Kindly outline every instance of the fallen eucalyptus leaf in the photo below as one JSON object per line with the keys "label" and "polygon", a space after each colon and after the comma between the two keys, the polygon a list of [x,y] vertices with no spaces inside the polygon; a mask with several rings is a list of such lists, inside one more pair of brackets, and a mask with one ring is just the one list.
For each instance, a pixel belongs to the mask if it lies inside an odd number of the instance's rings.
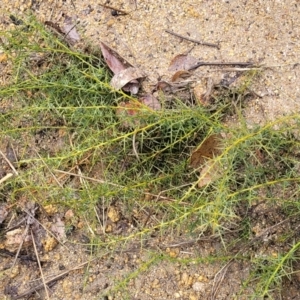
{"label": "fallen eucalyptus leaf", "polygon": [[181,70],[189,70],[190,68],[198,63],[198,59],[197,59],[192,56],[184,54],[179,54],[173,58],[169,66],[169,71],[176,71],[174,72]]}
{"label": "fallen eucalyptus leaf", "polygon": [[222,170],[219,163],[211,159],[210,159],[206,161],[205,166],[201,171],[199,177],[198,183],[197,184],[199,188],[200,188],[209,184],[215,181],[219,178],[221,177]]}
{"label": "fallen eucalyptus leaf", "polygon": [[180,80],[181,79],[185,79],[191,76],[192,75],[191,72],[184,70],[180,70],[178,71],[173,75],[171,80],[172,82],[176,82]]}
{"label": "fallen eucalyptus leaf", "polygon": [[[138,91],[139,84],[137,80],[136,79],[140,78],[145,77],[145,75],[142,71],[138,69],[133,67],[129,67],[129,68],[122,70],[113,77],[111,81],[111,86],[118,90],[124,87],[126,88],[125,86],[129,83],[135,84],[133,88],[129,86],[129,90],[132,94],[136,94]],[[127,88],[128,90],[128,85]]]}
{"label": "fallen eucalyptus leaf", "polygon": [[100,46],[102,53],[104,59],[111,71],[115,74],[117,74],[126,69],[132,66],[124,60],[120,58],[119,54],[108,46],[102,42],[100,42]]}
{"label": "fallen eucalyptus leaf", "polygon": [[220,155],[221,151],[221,141],[222,137],[221,134],[213,134],[204,140],[198,148],[192,153],[191,158],[190,164],[194,169],[201,167],[205,163],[207,159],[211,159],[215,157],[216,156]]}

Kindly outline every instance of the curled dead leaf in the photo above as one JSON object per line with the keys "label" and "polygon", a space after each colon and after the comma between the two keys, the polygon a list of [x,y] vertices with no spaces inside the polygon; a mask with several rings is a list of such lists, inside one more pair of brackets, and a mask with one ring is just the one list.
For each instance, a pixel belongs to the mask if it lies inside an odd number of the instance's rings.
{"label": "curled dead leaf", "polygon": [[202,142],[200,146],[192,153],[191,158],[190,165],[195,169],[200,167],[203,166],[207,159],[211,159],[219,155],[220,155],[221,151],[222,143],[222,138],[221,134],[212,134]]}
{"label": "curled dead leaf", "polygon": [[176,72],[172,77],[171,81],[174,82],[178,81],[182,79],[185,79],[191,76],[192,75],[191,72],[183,70],[180,70]]}
{"label": "curled dead leaf", "polygon": [[210,103],[206,93],[207,91],[206,84],[203,82],[199,82],[201,83],[197,83],[193,90],[195,98],[198,104],[202,105],[203,106],[208,106]]}
{"label": "curled dead leaf", "polygon": [[128,84],[131,83],[131,85],[127,86],[128,91],[129,91],[133,94],[137,93],[139,88],[139,84],[137,80],[139,78],[145,77],[145,74],[140,70],[136,68],[130,67],[122,70],[118,73],[112,78],[111,83],[112,87],[113,87],[118,90],[124,87]]}
{"label": "curled dead leaf", "polygon": [[184,54],[179,54],[173,58],[169,66],[169,71],[170,71],[189,70],[190,69],[198,63],[198,59],[192,56]]}
{"label": "curled dead leaf", "polygon": [[221,177],[222,172],[222,168],[221,168],[219,163],[211,159],[208,159],[205,164],[204,168],[201,170],[197,184],[199,188],[203,187],[215,181]]}
{"label": "curled dead leaf", "polygon": [[102,53],[104,59],[111,71],[115,74],[111,81],[111,85],[117,90],[121,89],[132,94],[137,94],[140,86],[139,82],[137,79],[145,77],[145,74],[139,69],[133,67],[114,50],[102,42],[100,42],[100,46]]}
{"label": "curled dead leaf", "polygon": [[140,84],[138,80],[133,80],[131,81],[124,86],[123,86],[122,90],[126,92],[130,92],[132,96],[133,95],[137,94],[139,90]]}
{"label": "curled dead leaf", "polygon": [[114,74],[117,74],[126,69],[133,66],[130,65],[130,64],[120,57],[120,56],[116,51],[112,49],[107,45],[102,42],[100,42],[100,48],[102,52],[103,57],[105,61],[110,69]]}
{"label": "curled dead leaf", "polygon": [[152,92],[159,91],[167,92],[171,92],[172,90],[172,85],[169,83],[165,81],[159,81],[154,87],[154,88]]}

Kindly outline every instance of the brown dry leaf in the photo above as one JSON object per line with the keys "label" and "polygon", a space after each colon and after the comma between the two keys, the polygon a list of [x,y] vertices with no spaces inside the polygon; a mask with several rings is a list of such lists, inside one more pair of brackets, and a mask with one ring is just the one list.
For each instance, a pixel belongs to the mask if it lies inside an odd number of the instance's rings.
{"label": "brown dry leaf", "polygon": [[140,98],[141,103],[147,106],[153,110],[161,110],[161,105],[157,98],[151,94],[148,94]]}
{"label": "brown dry leaf", "polygon": [[66,240],[65,225],[63,221],[59,218],[58,217],[56,223],[52,224],[51,229],[52,231],[61,242],[62,240],[62,242]]}
{"label": "brown dry leaf", "polygon": [[73,19],[73,18],[66,15],[65,14],[64,26],[63,24],[62,31],[65,35],[65,39],[72,45],[76,44],[80,39],[80,37],[76,29],[76,24]]}
{"label": "brown dry leaf", "polygon": [[200,82],[198,83],[197,83],[193,90],[195,98],[198,104],[205,106],[206,106],[210,105],[209,96],[207,96],[207,87],[205,83],[204,82]]}
{"label": "brown dry leaf", "polygon": [[179,54],[173,58],[169,66],[169,71],[176,71],[174,72],[181,70],[188,70],[192,67],[198,63],[198,59],[197,59],[192,56],[184,54]]}
{"label": "brown dry leaf", "polygon": [[100,46],[104,59],[111,71],[115,74],[117,74],[126,69],[133,66],[130,65],[130,64],[123,59],[121,59],[119,54],[108,46],[102,42],[100,42]]}
{"label": "brown dry leaf", "polygon": [[138,69],[133,67],[129,67],[129,68],[122,70],[113,77],[111,81],[111,86],[118,90],[122,88],[126,91],[132,92],[130,93],[132,94],[137,94],[139,89],[139,83],[136,79],[140,78],[145,77],[145,75],[142,71]]}
{"label": "brown dry leaf", "polygon": [[138,81],[136,80],[132,80],[132,81],[125,85],[122,89],[124,91],[129,92],[133,95],[138,93],[139,87],[140,85]]}
{"label": "brown dry leaf", "polygon": [[209,158],[205,164],[205,167],[201,170],[198,182],[198,187],[200,188],[207,185],[220,178],[222,169],[221,170],[220,164]]}
{"label": "brown dry leaf", "polygon": [[161,105],[157,98],[155,97],[151,94],[147,94],[139,99],[140,100],[133,100],[126,102],[120,102],[116,110],[116,114],[120,120],[121,122],[122,127],[127,128],[135,127],[139,127],[141,125],[143,117],[143,111],[145,114],[145,106],[149,107],[152,110],[159,110],[161,109]]}
{"label": "brown dry leaf", "polygon": [[138,69],[133,67],[115,51],[108,46],[102,42],[100,42],[100,47],[104,58],[107,64],[110,69],[115,75],[111,81],[111,85],[117,90],[122,88],[123,90],[132,94],[137,94],[139,89],[140,84],[137,79],[145,77],[145,75],[142,71]]}
{"label": "brown dry leaf", "polygon": [[191,72],[183,70],[180,70],[178,71],[173,75],[171,80],[172,82],[176,82],[182,79],[185,79],[191,76],[192,75]]}
{"label": "brown dry leaf", "polygon": [[50,27],[56,31],[56,33],[58,33],[62,35],[64,35],[65,34],[58,24],[51,21],[45,21],[45,25],[46,25]]}
{"label": "brown dry leaf", "polygon": [[211,159],[216,156],[220,155],[222,143],[221,142],[222,138],[221,134],[215,134],[211,135],[203,141],[199,147],[192,153],[191,158],[190,164],[194,169],[201,167],[205,163],[207,159]]}
{"label": "brown dry leaf", "polygon": [[116,111],[116,115],[117,115],[121,122],[122,127],[126,128],[135,127],[135,126],[139,127],[141,122],[139,118],[137,118],[137,116],[140,112],[142,108],[142,106],[140,102],[136,101],[131,101],[127,102],[120,102]]}
{"label": "brown dry leaf", "polygon": [[154,87],[154,88],[152,92],[159,91],[167,92],[171,92],[172,90],[172,85],[169,83],[165,81],[159,81]]}

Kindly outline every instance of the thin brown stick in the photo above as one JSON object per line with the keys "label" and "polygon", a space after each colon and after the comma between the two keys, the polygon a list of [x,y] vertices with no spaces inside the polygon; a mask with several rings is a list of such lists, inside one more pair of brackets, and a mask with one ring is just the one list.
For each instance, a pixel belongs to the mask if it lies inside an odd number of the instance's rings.
{"label": "thin brown stick", "polygon": [[232,258],[229,262],[224,265],[216,274],[214,277],[213,284],[213,289],[211,293],[211,300],[215,300],[216,298],[217,292],[219,289],[229,268],[233,262],[234,258]]}
{"label": "thin brown stick", "polygon": [[32,230],[31,231],[31,236],[34,248],[35,253],[37,260],[41,276],[43,285],[44,285],[45,292],[46,294],[46,298],[49,300],[50,300],[49,296],[48,289],[43,273],[40,261],[38,254],[34,237]]}
{"label": "thin brown stick", "polygon": [[[54,171],[72,176],[80,177],[81,178],[96,182],[104,184],[106,184],[121,188],[125,188],[125,186],[120,185],[110,182],[99,179],[94,178],[70,172],[69,172],[56,169]],[[175,202],[178,200],[167,197],[160,195],[164,192],[169,190],[166,190],[161,192],[157,195],[152,193],[147,192],[143,192],[144,195],[148,195],[156,198],[156,201],[162,200],[171,202]],[[188,205],[188,203],[182,201],[180,204],[187,205]],[[191,184],[186,184],[181,187],[190,185]]]}
{"label": "thin brown stick", "polygon": [[105,184],[111,185],[117,187],[124,188],[125,186],[120,185],[110,182],[103,180],[90,177],[82,175],[80,175],[75,173],[59,170],[58,169],[54,170],[54,171],[65,174],[72,176],[74,176],[89,180],[100,183]]}
{"label": "thin brown stick", "polygon": [[245,249],[261,238],[266,234],[273,230],[275,228],[289,220],[291,218],[287,218],[282,221],[268,228],[262,232],[262,233],[251,240],[240,249],[239,250],[236,255],[232,258],[218,271],[214,277],[213,285],[212,287],[210,299],[212,300],[216,299],[217,292],[219,289],[230,266],[233,262],[235,258],[238,254],[243,253]]}
{"label": "thin brown stick", "polygon": [[11,162],[10,161],[2,151],[0,149],[0,153],[4,159],[9,165],[11,169],[12,169],[16,176],[17,174],[18,176],[18,173]]}
{"label": "thin brown stick", "polygon": [[199,62],[193,66],[191,66],[188,70],[188,71],[193,70],[201,66],[232,66],[237,65],[235,66],[240,66],[245,67],[254,65],[252,64],[254,63],[246,62]]}
{"label": "thin brown stick", "polygon": [[59,238],[48,229],[40,222],[27,210],[25,208],[24,210],[26,213],[28,215],[38,223],[44,230],[56,240],[57,240],[59,244],[67,249],[69,248],[62,242],[61,241]]}
{"label": "thin brown stick", "polygon": [[23,237],[21,243],[20,243],[16,254],[13,262],[11,268],[13,268],[14,267],[20,252],[23,245],[25,239],[27,235],[29,228],[29,224],[27,224],[23,233]]}
{"label": "thin brown stick", "polygon": [[197,40],[187,37],[181,35],[167,29],[165,31],[170,34],[182,39],[195,43],[201,45],[212,47],[219,49],[220,48],[219,45],[212,43],[204,42]]}
{"label": "thin brown stick", "polygon": [[34,150],[41,160],[48,170],[49,172],[52,176],[57,184],[62,188],[63,188],[63,186],[56,177],[48,166],[44,160],[36,150]]}
{"label": "thin brown stick", "polygon": [[[46,285],[51,283],[55,281],[60,279],[72,271],[74,271],[80,269],[86,265],[97,259],[98,258],[94,258],[94,259],[85,262],[69,270],[67,270],[57,275],[52,278],[45,281],[45,283]],[[13,297],[12,296],[12,300],[16,300],[24,297],[40,289],[44,286],[44,283],[41,283],[34,287],[17,296]]]}
{"label": "thin brown stick", "polygon": [[115,11],[119,12],[124,15],[128,15],[129,13],[123,10],[119,9],[116,8],[108,5],[99,3],[99,5],[105,8]]}

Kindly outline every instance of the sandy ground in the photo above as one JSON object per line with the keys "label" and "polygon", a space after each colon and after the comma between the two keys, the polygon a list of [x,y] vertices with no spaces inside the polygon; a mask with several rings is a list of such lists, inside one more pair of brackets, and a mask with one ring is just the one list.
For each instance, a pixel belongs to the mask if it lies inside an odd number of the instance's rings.
{"label": "sandy ground", "polygon": [[[120,55],[137,67],[143,70],[148,76],[145,86],[156,83],[158,78],[169,79],[171,74],[167,71],[170,62],[174,56],[190,51],[190,54],[202,61],[219,61],[223,62],[238,61],[246,62],[250,61],[267,67],[256,87],[255,92],[262,97],[256,101],[260,109],[255,104],[248,112],[248,123],[262,123],[264,118],[273,119],[279,115],[299,111],[300,103],[300,90],[297,80],[300,71],[299,58],[299,42],[300,28],[299,13],[300,9],[298,1],[276,1],[272,0],[256,1],[194,1],[190,0],[184,1],[142,0],[108,1],[101,3],[129,13],[125,15],[114,16],[114,12],[110,9],[102,6],[99,1],[59,1],[4,1],[2,3],[2,8],[14,13],[28,13],[30,8],[43,21],[61,22],[63,13],[77,18],[79,29],[83,32],[85,37],[97,45],[100,40],[105,42],[118,51]],[[220,49],[195,44],[178,38],[167,33],[166,29],[191,38],[205,42],[216,43],[220,45]],[[215,73],[224,74],[224,68],[201,67],[194,74],[200,79],[204,77],[215,77]]]}
{"label": "sandy ground", "polygon": [[[14,25],[5,23],[9,14],[20,16],[32,12],[42,21],[61,22],[64,14],[78,18],[78,31],[97,46],[100,40],[105,42],[114,48],[133,65],[143,70],[147,75],[144,89],[148,89],[160,78],[169,79],[171,75],[167,68],[174,56],[189,51],[195,57],[202,61],[214,61],[227,62],[232,61],[253,62],[266,67],[255,87],[255,92],[262,97],[257,97],[246,110],[248,124],[259,124],[267,120],[293,112],[300,112],[300,88],[298,82],[300,71],[299,59],[300,55],[300,1],[274,0],[239,1],[199,0],[167,0],[107,1],[101,3],[129,13],[115,16],[112,10],[99,4],[102,1],[86,0],[13,1],[3,0],[1,4],[1,25],[3,29]],[[117,293],[114,299],[185,299],[194,300],[207,298],[212,288],[214,275],[221,269],[220,265],[205,266],[197,263],[187,265],[162,263],[158,262],[146,272],[130,280],[129,285],[132,289],[126,296],[121,292]],[[149,260],[148,254],[138,251],[115,256],[107,255],[89,267],[88,271],[81,269],[63,279],[51,291],[51,299],[99,299],[98,295],[110,285],[111,281],[120,279],[123,275],[136,269],[143,268],[143,264]],[[58,246],[57,253],[43,259],[51,264],[51,270],[57,273],[65,266],[69,267],[78,265],[89,258],[85,250],[71,244],[71,250]],[[229,272],[231,279],[225,281],[215,299],[248,299],[244,296],[235,296],[243,278],[248,272],[247,265],[231,265]],[[182,258],[197,258],[206,253],[212,253],[219,245],[204,242],[196,245],[175,247],[174,254],[169,254]],[[194,75],[200,79],[221,75],[226,71],[222,67],[201,67],[196,70]],[[166,29],[191,38],[206,42],[220,44],[220,49],[199,45],[168,34]],[[27,266],[22,264],[17,268],[15,276],[22,274],[21,282],[27,282],[39,274],[38,268],[35,274],[26,274]],[[36,294],[32,299],[44,299],[43,291],[40,296]],[[8,264],[10,258],[1,258],[3,265]],[[7,296],[0,293],[3,300]]]}

